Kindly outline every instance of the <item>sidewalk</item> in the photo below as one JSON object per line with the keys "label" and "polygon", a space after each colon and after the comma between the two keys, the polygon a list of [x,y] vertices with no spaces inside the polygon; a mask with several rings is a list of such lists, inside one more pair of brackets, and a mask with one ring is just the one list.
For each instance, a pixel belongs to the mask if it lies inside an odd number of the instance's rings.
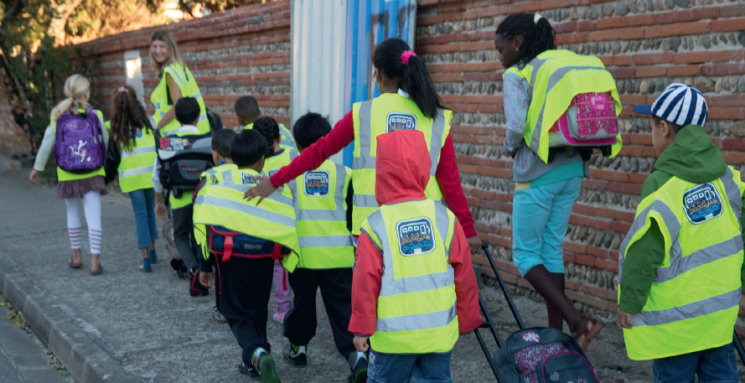
{"label": "sidewalk", "polygon": [[[86,234],[84,239],[83,258],[86,267],[81,270],[70,270],[65,263],[71,254],[67,237],[65,203],[55,199],[54,187],[32,185],[26,181],[27,170],[17,174],[10,171],[5,158],[0,157],[0,244],[0,290],[4,284],[2,275],[17,266],[20,270],[11,275],[29,281],[13,285],[13,291],[31,289],[39,301],[49,302],[32,306],[37,311],[26,314],[45,319],[39,325],[51,326],[58,321],[64,323],[54,328],[77,344],[74,348],[65,350],[62,341],[52,338],[53,350],[73,374],[82,357],[86,362],[86,380],[74,375],[77,381],[206,382],[233,382],[250,380],[237,372],[240,350],[227,325],[219,325],[208,315],[214,303],[214,296],[192,298],[187,295],[188,281],[179,279],[167,263],[167,254],[162,241],[156,243],[160,261],[149,275],[137,270],[139,254],[136,248],[134,219],[129,199],[114,192],[102,198],[103,246],[101,262],[106,272],[94,278],[88,274],[89,254]],[[316,337],[309,347],[309,368],[293,369],[282,360],[281,349],[285,343],[280,325],[270,320],[268,327],[269,338],[282,382],[315,383],[346,382],[348,366],[334,348],[329,324],[319,296],[318,302],[319,324]],[[588,353],[602,382],[652,382],[651,363],[632,363],[626,356],[620,330],[615,324],[610,324]],[[452,369],[455,382],[495,382],[474,335],[461,339],[453,356]],[[516,328],[501,297],[493,288],[485,287],[484,294],[504,337]],[[546,323],[544,306],[521,296],[516,301],[528,326]],[[270,300],[270,314],[276,307],[275,302]]]}

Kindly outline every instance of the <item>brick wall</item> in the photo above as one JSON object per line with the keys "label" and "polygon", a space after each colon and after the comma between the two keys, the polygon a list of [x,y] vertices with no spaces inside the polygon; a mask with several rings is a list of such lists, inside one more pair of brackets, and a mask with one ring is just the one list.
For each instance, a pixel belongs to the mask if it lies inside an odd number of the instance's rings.
{"label": "brick wall", "polygon": [[[737,168],[745,168],[745,115],[745,63],[743,52],[745,41],[745,3],[719,0],[646,0],[609,1],[596,0],[484,1],[419,0],[416,51],[428,64],[443,101],[456,112],[453,119],[453,132],[463,186],[480,233],[489,244],[505,279],[518,287],[518,292],[532,295],[529,284],[521,278],[511,261],[513,183],[510,179],[512,160],[503,154],[502,145],[505,132],[501,76],[503,72],[493,41],[496,27],[509,14],[520,12],[538,12],[548,19],[557,31],[557,41],[561,48],[599,56],[615,77],[624,108],[621,117],[624,147],[616,159],[592,158],[591,177],[583,181],[583,188],[573,211],[564,244],[564,257],[567,267],[567,295],[586,311],[617,311],[615,290],[619,246],[630,226],[639,203],[642,183],[650,172],[657,156],[651,142],[649,120],[631,114],[631,105],[651,102],[671,82],[683,82],[694,85],[705,94],[710,108],[706,130],[723,152],[726,161]],[[493,275],[490,270],[483,269],[484,274]]]}
{"label": "brick wall", "polygon": [[290,83],[290,0],[244,7],[198,19],[119,34],[81,44],[84,49],[90,50],[101,59],[100,75],[92,79],[94,89],[92,103],[109,117],[110,99],[115,89],[126,82],[124,51],[139,49],[142,64],[144,96],[148,113],[153,115],[154,107],[150,102],[150,94],[160,81],[157,74],[149,68],[149,53],[150,39],[153,32],[164,29],[170,31],[176,39],[181,53],[199,86],[207,107],[221,116],[224,126],[232,128],[237,127],[238,123],[233,107],[235,101],[239,96],[250,95],[256,97],[264,114],[271,116],[283,123],[289,123]]}

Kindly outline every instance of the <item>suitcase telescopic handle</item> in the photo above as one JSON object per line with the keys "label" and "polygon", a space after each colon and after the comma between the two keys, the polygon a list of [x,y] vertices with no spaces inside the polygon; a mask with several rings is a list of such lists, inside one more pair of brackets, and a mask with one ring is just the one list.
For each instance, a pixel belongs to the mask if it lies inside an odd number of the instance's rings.
{"label": "suitcase telescopic handle", "polygon": [[482,241],[482,248],[497,279],[504,296],[516,321],[518,325],[521,330],[526,328],[523,321],[513,300],[501,276],[491,255],[489,250],[488,245],[485,241]]}

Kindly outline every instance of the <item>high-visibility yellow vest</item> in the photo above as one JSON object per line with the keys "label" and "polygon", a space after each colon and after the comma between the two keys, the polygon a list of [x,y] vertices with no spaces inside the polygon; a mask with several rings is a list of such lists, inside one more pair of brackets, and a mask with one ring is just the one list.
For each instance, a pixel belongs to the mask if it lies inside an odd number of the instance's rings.
{"label": "high-visibility yellow vest", "polygon": [[[168,73],[178,86],[182,97],[190,97],[194,98],[198,101],[200,108],[200,114],[198,122],[196,125],[201,134],[205,134],[210,132],[209,122],[207,118],[206,107],[202,96],[198,86],[188,67],[173,63],[163,68],[163,74],[159,83],[153,91],[151,95],[151,102],[155,107],[155,111],[154,118],[156,127],[161,120],[172,108],[173,104],[169,102],[169,96],[166,77]],[[181,125],[175,118],[160,130],[163,132],[179,129]]]}
{"label": "high-visibility yellow vest", "polygon": [[[298,263],[299,246],[297,236],[295,220],[294,201],[288,188],[281,192],[277,190],[258,205],[258,198],[247,202],[243,196],[245,192],[257,184],[257,177],[266,173],[259,173],[251,169],[229,169],[222,172],[222,183],[214,184],[207,186],[204,191],[197,196],[195,204],[199,206],[194,215],[193,220],[195,225],[216,226],[222,226],[233,231],[281,244],[291,250],[290,254],[282,258],[282,264],[289,272],[293,272]],[[206,243],[206,238],[199,238],[200,243]],[[204,252],[206,257],[209,252]]]}
{"label": "high-visibility yellow vest", "polygon": [[398,94],[386,93],[376,98],[353,105],[354,132],[353,186],[354,190],[353,205],[353,235],[359,235],[361,225],[365,218],[379,207],[375,197],[375,170],[376,162],[377,136],[393,131],[402,130],[418,130],[423,132],[431,159],[430,180],[425,191],[426,197],[438,201],[442,199],[442,194],[435,178],[441,150],[450,132],[450,121],[453,115],[451,110],[438,109],[437,116],[434,120],[424,116],[414,101]]}
{"label": "high-visibility yellow vest", "polygon": [[352,237],[347,227],[346,198],[348,188],[352,173],[351,169],[335,163],[330,160],[326,160],[316,170],[306,172],[295,180],[297,187],[295,203],[297,226],[297,233],[301,250],[298,267],[309,269],[319,269],[350,268],[354,266],[354,245]]}
{"label": "high-visibility yellow vest", "polygon": [[[632,316],[633,328],[623,330],[628,354],[631,359],[642,360],[665,358],[718,347],[731,343],[742,289],[741,272],[743,261],[743,246],[740,223],[742,196],[745,191],[745,184],[740,181],[740,173],[730,167],[720,180],[698,185],[673,177],[658,190],[644,199],[638,207],[636,217],[622,246],[619,261],[621,273],[627,250],[646,233],[653,218],[659,226],[665,240],[665,256],[663,265],[657,269],[648,299],[641,313]],[[623,286],[619,285],[619,297]]]}
{"label": "high-visibility yellow vest", "polygon": [[[278,123],[280,135],[280,147],[287,149],[297,149],[296,144],[293,138],[293,136],[287,128],[282,124]],[[253,129],[253,123],[252,123],[245,126],[244,129]],[[269,143],[270,147],[274,143]]]}
{"label": "high-visibility yellow vest", "polygon": [[127,150],[121,149],[121,160],[118,169],[119,182],[122,192],[126,193],[137,190],[153,188],[153,165],[157,156],[153,132],[143,128],[137,130],[134,139],[134,144],[132,150]]}
{"label": "high-visibility yellow vest", "polygon": [[291,162],[298,154],[297,150],[292,148],[284,147],[282,153],[277,154],[270,157],[265,157],[265,162],[263,172],[267,173],[270,176],[283,167],[289,165]]}
{"label": "high-visibility yellow vest", "polygon": [[[171,192],[169,198],[169,202],[171,209],[176,209],[185,207],[192,204],[193,193],[187,190],[182,193],[181,197],[176,198]],[[168,136],[172,136],[183,137],[187,136],[200,135],[201,133],[190,131],[183,131],[180,127],[177,129],[169,131]]]}
{"label": "high-visibility yellow vest", "polygon": [[[218,165],[205,171],[200,175],[200,179],[205,181],[205,183],[199,191],[197,196],[203,195],[206,188],[211,185],[222,183],[223,173],[228,174],[231,173],[224,173],[229,170],[237,170],[237,165],[225,163],[226,164]],[[206,238],[206,229],[205,225],[194,224],[194,238]],[[195,204],[193,208],[193,217],[195,216],[199,208],[199,204]],[[203,245],[205,242],[197,240],[198,245]],[[205,257],[208,257],[208,252],[204,251]]]}
{"label": "high-visibility yellow vest", "polygon": [[[544,162],[548,163],[549,153],[549,131],[556,121],[566,112],[575,96],[586,93],[604,93],[609,92],[615,101],[617,115],[621,113],[622,108],[615,81],[612,76],[605,68],[601,60],[594,56],[582,56],[568,50],[549,50],[540,54],[521,69],[516,66],[510,68],[503,74],[511,73],[516,74],[527,81],[529,86],[528,91],[530,102],[524,134],[525,142]],[[617,155],[622,146],[620,133],[617,137],[617,143],[612,146],[612,153],[610,157]]]}
{"label": "high-visibility yellow vest", "polygon": [[369,216],[363,224],[362,229],[383,253],[383,273],[377,307],[377,320],[376,331],[369,339],[374,350],[383,353],[403,354],[442,353],[452,350],[458,338],[458,323],[454,271],[448,261],[454,234],[456,221],[453,213],[441,203],[428,199],[389,205],[383,205]]}
{"label": "high-visibility yellow vest", "polygon": [[[68,181],[85,179],[90,178],[97,176],[105,176],[105,170],[103,166],[101,168],[85,172],[70,172],[57,167],[57,173],[58,181]],[[98,116],[101,123],[101,129],[105,129],[105,123],[102,112],[94,109]],[[52,119],[51,124],[56,136],[56,121]],[[80,113],[84,112],[84,110],[79,110]]]}

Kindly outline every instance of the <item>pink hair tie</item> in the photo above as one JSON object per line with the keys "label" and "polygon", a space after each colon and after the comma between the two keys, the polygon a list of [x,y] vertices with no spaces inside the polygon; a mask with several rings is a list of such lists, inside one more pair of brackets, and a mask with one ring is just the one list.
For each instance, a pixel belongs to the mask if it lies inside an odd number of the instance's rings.
{"label": "pink hair tie", "polygon": [[410,58],[412,57],[416,57],[417,56],[414,52],[410,50],[405,50],[401,55],[401,61],[402,65],[407,66],[408,66]]}
{"label": "pink hair tie", "polygon": [[127,88],[123,87],[119,87],[118,90],[119,93],[123,92],[128,93],[129,93]]}

